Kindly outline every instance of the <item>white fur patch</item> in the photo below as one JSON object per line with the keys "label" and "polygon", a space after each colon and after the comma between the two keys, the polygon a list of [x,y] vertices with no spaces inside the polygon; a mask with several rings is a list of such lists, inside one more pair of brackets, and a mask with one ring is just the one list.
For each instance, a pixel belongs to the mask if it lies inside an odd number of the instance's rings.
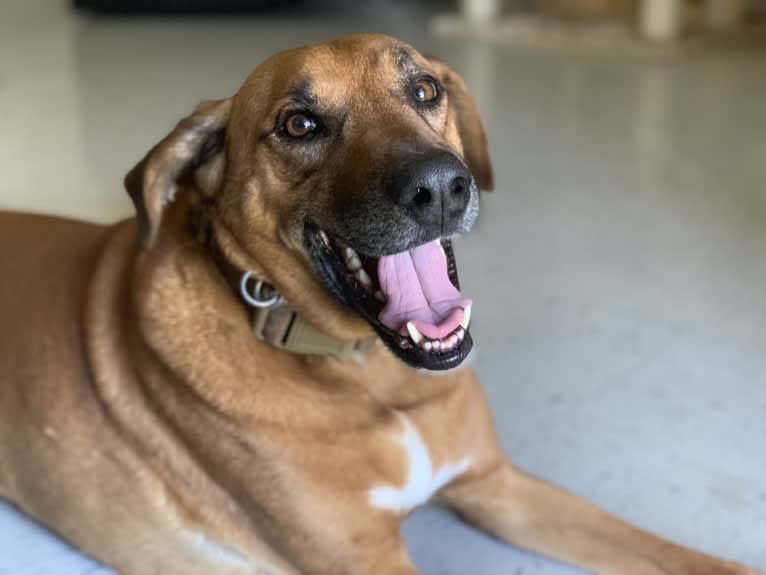
{"label": "white fur patch", "polygon": [[202,556],[210,563],[233,568],[247,569],[255,575],[278,575],[278,571],[267,564],[256,561],[244,556],[236,550],[214,541],[204,534],[199,532],[188,530],[184,530],[183,534],[193,549]]}
{"label": "white fur patch", "polygon": [[406,452],[408,460],[408,474],[406,483],[403,487],[381,486],[371,489],[369,493],[369,500],[372,507],[398,512],[406,512],[428,501],[431,496],[464,472],[470,467],[471,460],[467,457],[455,464],[446,464],[434,472],[428,449],[414,425],[405,415],[397,412],[405,431],[398,439]]}
{"label": "white fur patch", "polygon": [[223,545],[211,539],[202,533],[194,531],[187,530],[183,533],[188,539],[190,544],[196,551],[204,556],[210,561],[216,563],[221,563],[236,566],[238,565],[243,566],[251,563],[248,559],[232,548]]}

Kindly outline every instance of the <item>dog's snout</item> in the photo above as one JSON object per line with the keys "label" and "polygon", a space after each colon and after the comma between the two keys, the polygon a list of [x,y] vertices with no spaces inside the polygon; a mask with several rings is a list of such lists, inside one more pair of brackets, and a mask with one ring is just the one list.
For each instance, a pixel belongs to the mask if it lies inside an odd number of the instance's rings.
{"label": "dog's snout", "polygon": [[457,227],[469,203],[471,175],[465,165],[452,153],[441,151],[400,163],[395,170],[387,185],[388,194],[394,202],[406,209],[419,224],[430,231],[442,232],[449,231]]}

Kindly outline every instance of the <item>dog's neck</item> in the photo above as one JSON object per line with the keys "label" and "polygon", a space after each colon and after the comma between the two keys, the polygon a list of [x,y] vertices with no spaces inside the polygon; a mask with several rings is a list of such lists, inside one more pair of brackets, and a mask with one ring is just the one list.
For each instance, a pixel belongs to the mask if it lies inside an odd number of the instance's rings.
{"label": "dog's neck", "polygon": [[192,211],[192,225],[195,237],[209,252],[216,266],[235,294],[247,309],[251,319],[254,337],[284,351],[302,355],[330,356],[344,361],[359,360],[364,353],[372,347],[377,340],[376,336],[350,341],[340,340],[319,330],[305,319],[298,311],[282,298],[275,288],[263,280],[258,270],[244,269],[229,259],[219,244],[209,220],[209,211],[202,206]]}

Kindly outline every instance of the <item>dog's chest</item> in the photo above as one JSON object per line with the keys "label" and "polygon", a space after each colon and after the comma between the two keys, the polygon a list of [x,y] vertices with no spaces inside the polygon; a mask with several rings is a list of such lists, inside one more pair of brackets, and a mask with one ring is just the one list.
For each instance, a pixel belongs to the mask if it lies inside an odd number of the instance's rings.
{"label": "dog's chest", "polygon": [[428,448],[413,422],[404,414],[397,412],[402,430],[394,439],[404,451],[407,465],[406,479],[404,485],[375,485],[369,492],[369,503],[374,508],[396,512],[406,512],[426,502],[439,490],[464,473],[471,465],[471,457],[464,457],[454,462],[444,463],[435,468]]}

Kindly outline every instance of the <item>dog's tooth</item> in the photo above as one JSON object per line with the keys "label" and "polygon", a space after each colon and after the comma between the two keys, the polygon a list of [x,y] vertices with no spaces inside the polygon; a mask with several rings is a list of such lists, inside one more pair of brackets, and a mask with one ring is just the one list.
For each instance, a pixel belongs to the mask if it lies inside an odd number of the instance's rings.
{"label": "dog's tooth", "polygon": [[448,341],[449,343],[450,349],[454,349],[458,343],[458,339],[456,335],[454,334],[452,335],[451,335]]}
{"label": "dog's tooth", "polygon": [[472,307],[470,303],[464,309],[463,318],[460,323],[461,327],[468,329],[471,317],[471,309]]}
{"label": "dog's tooth", "polygon": [[456,331],[456,335],[459,341],[463,341],[465,336],[465,331],[463,328],[459,328],[457,332]]}
{"label": "dog's tooth", "polygon": [[432,342],[432,350],[435,351],[439,351],[442,347],[442,345],[440,341],[439,340],[435,340],[433,341]]}
{"label": "dog's tooth", "polygon": [[366,287],[372,287],[372,281],[370,277],[364,269],[360,269],[355,272],[356,278]]}
{"label": "dog's tooth", "polygon": [[353,272],[360,270],[362,266],[362,264],[358,256],[355,254],[346,260],[346,264],[349,269]]}
{"label": "dog's tooth", "polygon": [[432,349],[432,342],[430,341],[425,341],[422,346],[425,351],[430,352]]}
{"label": "dog's tooth", "polygon": [[355,272],[361,268],[362,266],[361,260],[356,252],[350,247],[346,247],[344,251],[344,258],[346,266],[353,272]]}
{"label": "dog's tooth", "polygon": [[406,327],[411,339],[412,339],[415,344],[419,344],[423,340],[423,336],[418,330],[416,326],[411,322],[407,322]]}
{"label": "dog's tooth", "polygon": [[377,290],[374,295],[374,296],[378,301],[386,303],[387,299],[385,295],[384,295],[382,291],[378,290]]}

